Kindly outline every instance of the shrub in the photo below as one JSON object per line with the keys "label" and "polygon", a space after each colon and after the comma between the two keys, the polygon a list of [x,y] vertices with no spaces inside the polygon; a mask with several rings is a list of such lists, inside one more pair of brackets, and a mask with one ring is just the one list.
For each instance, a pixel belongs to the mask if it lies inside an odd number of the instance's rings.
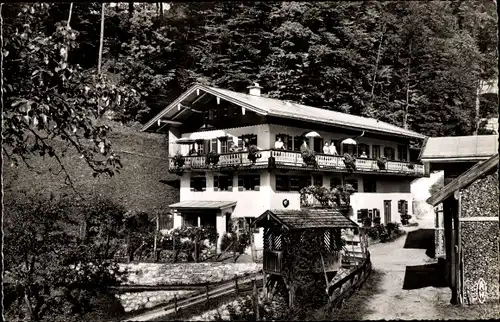
{"label": "shrub", "polygon": [[377,166],[380,168],[378,169],[385,170],[386,168],[387,158],[383,156],[377,159]]}
{"label": "shrub", "polygon": [[214,165],[218,164],[220,157],[220,155],[216,152],[212,150],[206,156],[206,157],[205,161],[207,165]]}
{"label": "shrub", "polygon": [[380,216],[376,216],[373,221],[374,225],[380,225],[381,223],[381,218]]}
{"label": "shrub", "polygon": [[379,231],[377,228],[378,227],[371,227],[367,229],[366,233],[372,240],[376,241],[380,240],[380,236]]}
{"label": "shrub", "polygon": [[304,163],[309,166],[313,166],[316,167],[317,165],[317,164],[314,152],[309,150],[306,150],[301,153],[302,158]]}
{"label": "shrub", "polygon": [[255,163],[257,159],[261,157],[261,154],[259,154],[259,150],[257,146],[255,145],[250,145],[248,149],[248,159],[253,163]]}
{"label": "shrub", "polygon": [[343,161],[348,171],[349,170],[351,172],[355,170],[356,170],[356,161],[355,157],[348,153],[344,153],[344,157]]}
{"label": "shrub", "polygon": [[[83,240],[77,234],[79,226],[74,217],[77,212],[71,199],[32,200],[28,203],[18,203],[6,212],[5,231],[5,270],[12,278],[12,286],[19,292],[9,292],[11,306],[5,308],[10,320],[54,320],[58,317],[65,321],[81,320],[82,315],[96,310],[94,300],[99,297],[109,295],[109,286],[114,286],[119,284],[123,276],[119,271],[117,265],[104,260],[104,249],[101,236],[111,236],[108,231],[115,223],[111,217],[109,221],[100,223],[96,233],[93,229],[93,217],[87,218],[90,222],[87,226],[92,233]],[[102,208],[109,214],[117,210],[112,203],[107,203],[110,209]],[[85,206],[82,210],[89,216],[96,215]],[[30,267],[26,270],[26,262]]]}
{"label": "shrub", "polygon": [[364,227],[371,227],[372,223],[372,219],[369,217],[365,217],[363,218],[363,222],[362,222]]}

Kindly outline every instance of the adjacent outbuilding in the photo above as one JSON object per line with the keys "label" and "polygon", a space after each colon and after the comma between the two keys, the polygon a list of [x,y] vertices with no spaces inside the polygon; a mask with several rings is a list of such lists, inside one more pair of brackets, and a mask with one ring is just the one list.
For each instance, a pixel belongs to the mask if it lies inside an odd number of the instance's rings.
{"label": "adjacent outbuilding", "polygon": [[444,221],[444,233],[447,283],[452,290],[452,304],[480,304],[499,300],[499,240],[499,193],[498,170],[499,157],[498,153],[492,157],[475,165],[452,181],[426,201],[437,209],[442,208]]}

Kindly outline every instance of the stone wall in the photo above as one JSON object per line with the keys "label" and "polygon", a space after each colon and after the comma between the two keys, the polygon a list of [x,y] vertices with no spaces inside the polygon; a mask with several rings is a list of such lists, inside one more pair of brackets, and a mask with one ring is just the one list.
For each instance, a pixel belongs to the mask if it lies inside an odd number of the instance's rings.
{"label": "stone wall", "polygon": [[128,264],[120,264],[120,268],[123,272],[127,268],[129,272],[126,284],[133,285],[196,285],[217,283],[231,280],[236,276],[241,277],[247,275],[258,273],[262,268],[262,264],[252,263],[185,263],[171,264],[149,263],[130,263]]}
{"label": "stone wall", "polygon": [[143,309],[147,309],[152,308],[159,305],[163,305],[168,303],[174,300],[175,295],[177,299],[181,299],[195,293],[197,291],[187,291],[183,290],[169,291],[163,291],[161,290],[159,291],[130,292],[129,292],[116,295],[119,299],[123,307],[125,312],[129,312]]}
{"label": "stone wall", "polygon": [[499,217],[499,197],[498,174],[495,170],[494,173],[479,179],[462,191],[460,217],[464,219],[468,217],[491,217],[484,221],[476,219],[472,221],[465,221],[461,220],[460,225],[461,244],[463,267],[463,282],[462,295],[464,304],[479,304],[491,301],[499,301],[499,275],[500,271],[499,254],[499,243],[500,237],[499,222],[490,219]]}

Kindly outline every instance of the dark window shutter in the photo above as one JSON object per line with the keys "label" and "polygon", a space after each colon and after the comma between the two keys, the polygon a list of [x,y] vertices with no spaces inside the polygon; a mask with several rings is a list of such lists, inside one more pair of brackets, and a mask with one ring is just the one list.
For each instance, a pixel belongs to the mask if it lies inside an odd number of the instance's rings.
{"label": "dark window shutter", "polygon": [[229,176],[227,180],[228,180],[228,191],[232,191],[233,187],[233,177],[231,176]]}
{"label": "dark window shutter", "polygon": [[219,176],[214,176],[214,191],[218,191],[219,189]]}
{"label": "dark window shutter", "polygon": [[195,182],[194,178],[191,178],[190,181],[190,191],[194,191],[194,186]]}
{"label": "dark window shutter", "polygon": [[210,151],[218,152],[217,151],[217,139],[211,139],[210,142]]}
{"label": "dark window shutter", "polygon": [[283,191],[283,176],[281,176],[277,175],[276,178],[276,191]]}
{"label": "dark window shutter", "polygon": [[243,177],[239,176],[238,179],[238,191],[244,191],[244,182]]}
{"label": "dark window shutter", "polygon": [[202,191],[206,191],[206,179],[205,177],[201,179]]}
{"label": "dark window shutter", "polygon": [[288,150],[292,150],[292,146],[293,140],[292,136],[289,136],[289,134],[286,138],[286,149]]}
{"label": "dark window shutter", "polygon": [[399,200],[398,203],[398,212],[401,213],[402,213],[402,204],[403,200]]}

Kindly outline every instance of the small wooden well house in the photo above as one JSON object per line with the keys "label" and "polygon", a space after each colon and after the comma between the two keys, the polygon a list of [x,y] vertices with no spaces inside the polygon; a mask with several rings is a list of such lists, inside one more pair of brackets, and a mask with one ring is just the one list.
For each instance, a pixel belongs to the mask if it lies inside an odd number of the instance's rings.
{"label": "small wooden well house", "polygon": [[264,228],[264,234],[263,269],[266,295],[272,296],[278,283],[284,283],[289,293],[289,306],[293,305],[295,293],[293,283],[285,276],[290,266],[284,265],[285,261],[289,264],[295,250],[308,239],[308,244],[313,246],[315,253],[319,255],[311,263],[311,267],[298,267],[299,272],[306,270],[310,273],[318,273],[321,279],[323,274],[327,284],[340,268],[342,263],[342,249],[340,245],[341,235],[341,230],[346,228],[357,229],[358,225],[335,208],[304,208],[300,210],[268,210],[256,219],[253,225]]}

